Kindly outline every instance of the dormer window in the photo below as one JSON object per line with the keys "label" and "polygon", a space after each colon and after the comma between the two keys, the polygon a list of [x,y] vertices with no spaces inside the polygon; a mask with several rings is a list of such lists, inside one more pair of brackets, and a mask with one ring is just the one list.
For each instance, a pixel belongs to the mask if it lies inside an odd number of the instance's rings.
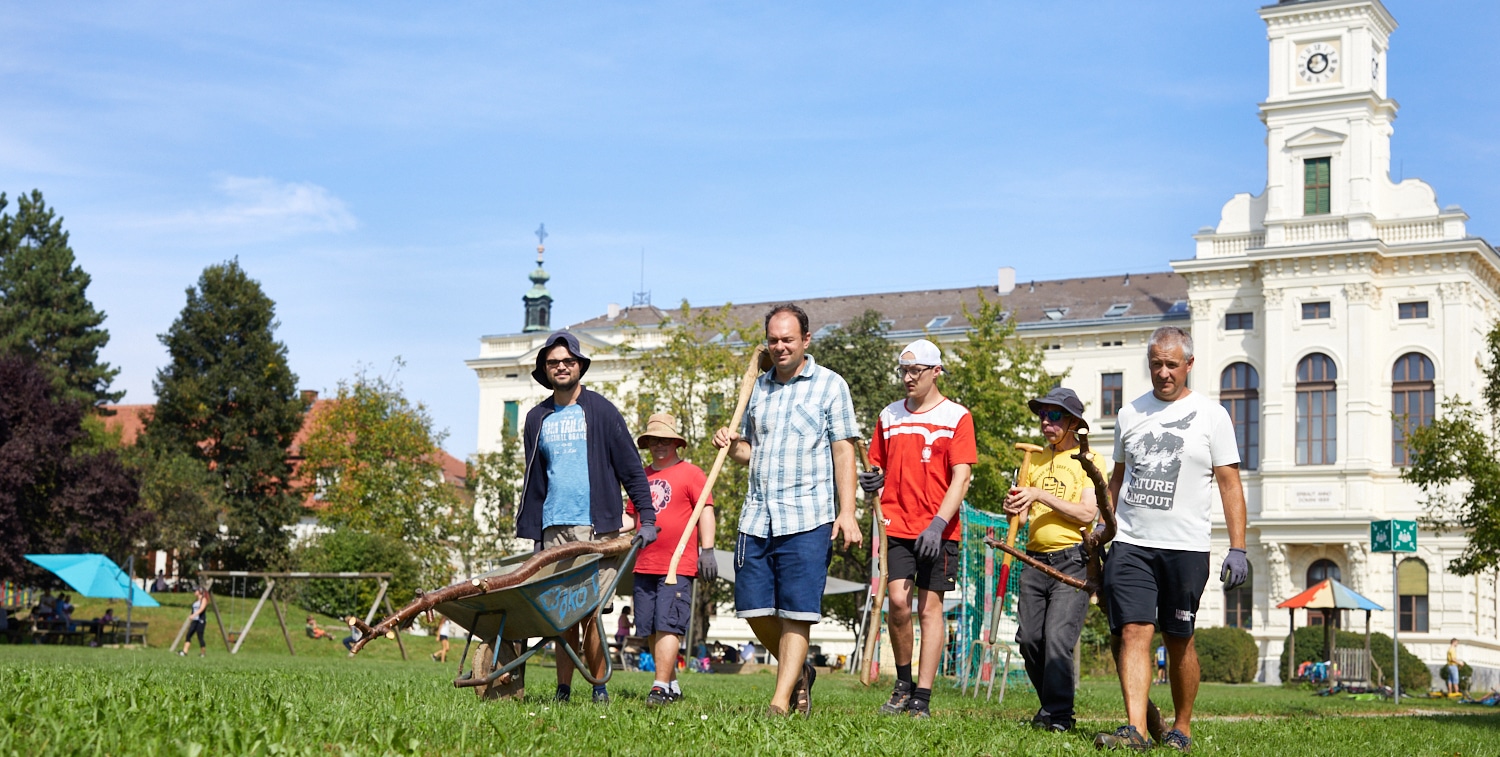
{"label": "dormer window", "polygon": [[1322,215],[1331,213],[1331,157],[1321,157],[1304,160],[1304,215]]}
{"label": "dormer window", "polygon": [[926,325],[925,329],[936,329],[944,327],[951,319],[951,316],[944,315],[932,318]]}
{"label": "dormer window", "polygon": [[834,331],[840,328],[841,324],[837,323],[829,323],[831,324],[826,324],[817,330],[813,335],[813,339],[820,339],[828,336]]}
{"label": "dormer window", "polygon": [[1174,302],[1167,312],[1168,315],[1173,315],[1184,314],[1188,312],[1188,303],[1184,300],[1179,300]]}
{"label": "dormer window", "polygon": [[1055,321],[1063,319],[1066,315],[1069,308],[1061,307],[1059,308],[1048,308],[1044,310],[1044,314],[1047,319]]}
{"label": "dormer window", "polygon": [[1117,303],[1110,306],[1104,313],[1104,317],[1119,317],[1124,315],[1131,307],[1131,303]]}

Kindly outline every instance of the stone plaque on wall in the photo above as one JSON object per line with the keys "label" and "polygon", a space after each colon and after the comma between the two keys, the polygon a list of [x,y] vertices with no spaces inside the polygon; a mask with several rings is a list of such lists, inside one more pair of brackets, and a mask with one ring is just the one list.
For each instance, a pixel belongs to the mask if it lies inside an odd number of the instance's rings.
{"label": "stone plaque on wall", "polygon": [[1290,488],[1288,492],[1288,502],[1292,507],[1300,509],[1325,509],[1335,507],[1338,503],[1335,497],[1335,489],[1330,486],[1303,486]]}

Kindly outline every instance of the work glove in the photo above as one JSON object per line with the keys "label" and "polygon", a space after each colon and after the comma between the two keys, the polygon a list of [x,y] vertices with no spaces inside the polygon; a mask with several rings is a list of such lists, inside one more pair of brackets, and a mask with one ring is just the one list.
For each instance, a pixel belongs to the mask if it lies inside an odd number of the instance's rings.
{"label": "work glove", "polygon": [[920,560],[931,561],[937,558],[941,550],[942,544],[942,535],[948,524],[942,517],[934,516],[931,522],[915,540],[915,550]]}
{"label": "work glove", "polygon": [[718,568],[713,549],[708,548],[699,550],[697,569],[697,577],[705,581],[710,582],[714,581],[718,576]]}
{"label": "work glove", "polygon": [[883,485],[884,479],[884,474],[880,469],[876,468],[868,471],[857,473],[858,484],[865,493],[875,493],[879,491]]}
{"label": "work glove", "polygon": [[1221,566],[1220,579],[1225,590],[1233,589],[1244,583],[1247,578],[1249,569],[1245,550],[1237,548],[1231,548],[1225,558]]}
{"label": "work glove", "polygon": [[638,536],[642,543],[642,547],[648,546],[656,541],[659,535],[659,528],[654,524],[644,524],[639,527]]}

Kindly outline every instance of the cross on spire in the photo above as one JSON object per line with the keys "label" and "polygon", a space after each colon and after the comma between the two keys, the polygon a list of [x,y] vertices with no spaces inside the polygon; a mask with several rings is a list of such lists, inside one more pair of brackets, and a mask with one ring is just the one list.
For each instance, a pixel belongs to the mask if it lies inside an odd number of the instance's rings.
{"label": "cross on spire", "polygon": [[544,245],[545,239],[548,235],[545,229],[545,225],[543,222],[536,231],[535,233],[538,239],[538,243],[539,247]]}

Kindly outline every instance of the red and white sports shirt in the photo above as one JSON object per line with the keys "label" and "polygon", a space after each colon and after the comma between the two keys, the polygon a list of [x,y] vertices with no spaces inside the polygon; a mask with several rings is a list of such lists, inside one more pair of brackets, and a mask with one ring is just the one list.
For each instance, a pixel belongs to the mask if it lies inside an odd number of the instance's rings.
{"label": "red and white sports shirt", "polygon": [[[924,413],[914,413],[907,409],[905,399],[893,403],[880,412],[869,453],[870,463],[884,470],[885,482],[881,502],[889,537],[915,539],[927,526],[939,510],[952,478],[952,465],[977,463],[977,451],[972,416],[966,408],[946,398]],[[959,519],[954,517],[943,534],[946,540],[958,540]]]}

